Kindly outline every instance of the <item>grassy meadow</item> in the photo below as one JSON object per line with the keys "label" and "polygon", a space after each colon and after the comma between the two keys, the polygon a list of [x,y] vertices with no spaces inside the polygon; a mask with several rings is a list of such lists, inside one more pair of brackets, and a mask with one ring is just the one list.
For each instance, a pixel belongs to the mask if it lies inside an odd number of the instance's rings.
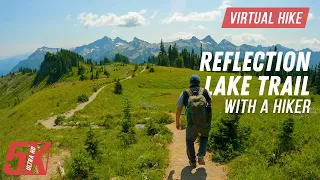
{"label": "grassy meadow", "polygon": [[[146,71],[140,74],[135,73],[135,77],[121,82],[123,90],[121,95],[114,94],[114,78],[124,78],[133,75],[134,65],[119,66],[119,64],[105,65],[110,77],[101,74],[98,79],[80,81],[75,68],[69,75],[64,77],[57,83],[47,86],[41,84],[32,88],[30,86],[35,75],[19,74],[12,76],[6,76],[0,79],[0,140],[0,166],[3,167],[10,142],[15,141],[52,141],[52,153],[57,153],[61,150],[66,150],[72,153],[83,150],[90,124],[98,127],[92,128],[99,143],[100,160],[91,162],[93,167],[89,178],[110,179],[116,177],[120,179],[163,179],[165,168],[169,162],[169,153],[165,146],[171,141],[172,135],[164,125],[173,121],[166,113],[175,112],[177,100],[182,91],[188,88],[190,75],[199,74],[202,80],[203,87],[207,75],[212,75],[210,91],[214,91],[214,87],[221,76],[234,76],[238,74],[223,73],[201,72],[188,69],[154,66],[155,72]],[[248,126],[252,130],[247,145],[243,153],[227,163],[230,179],[320,179],[320,136],[319,132],[320,106],[320,95],[310,95],[314,100],[310,114],[261,114],[257,112],[253,114],[242,114],[240,120],[240,125]],[[69,119],[64,119],[62,123],[67,126],[82,125],[76,128],[58,129],[47,129],[36,121],[67,112],[77,106],[77,97],[83,94],[90,96],[98,87],[106,86],[98,95],[96,99]],[[269,162],[276,147],[277,136],[281,123],[288,118],[293,118],[295,122],[293,137],[295,146],[293,150],[280,157],[279,162],[270,166]],[[212,106],[213,118],[212,123],[213,128],[224,114],[225,99],[232,98],[258,99],[258,108],[264,99],[269,99],[270,111],[274,99],[283,97],[258,96],[260,84],[257,78],[253,77],[250,88],[250,97],[238,97],[212,96]],[[146,128],[135,130],[136,143],[125,147],[119,135],[121,131],[121,123],[124,117],[124,103],[126,99],[130,101],[130,111],[134,125],[143,124]],[[65,161],[67,174],[73,163],[75,155]],[[1,170],[0,179],[8,178]],[[139,65],[139,72],[144,68]],[[96,70],[102,67],[97,66]]]}

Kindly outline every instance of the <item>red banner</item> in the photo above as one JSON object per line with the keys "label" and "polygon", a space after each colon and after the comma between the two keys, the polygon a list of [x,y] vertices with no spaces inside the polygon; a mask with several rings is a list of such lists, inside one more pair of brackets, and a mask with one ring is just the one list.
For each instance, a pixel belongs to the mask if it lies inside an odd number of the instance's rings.
{"label": "red banner", "polygon": [[236,8],[230,7],[232,8],[227,8],[225,14],[224,19],[222,24],[222,28],[305,28],[308,17],[309,12],[309,8]]}

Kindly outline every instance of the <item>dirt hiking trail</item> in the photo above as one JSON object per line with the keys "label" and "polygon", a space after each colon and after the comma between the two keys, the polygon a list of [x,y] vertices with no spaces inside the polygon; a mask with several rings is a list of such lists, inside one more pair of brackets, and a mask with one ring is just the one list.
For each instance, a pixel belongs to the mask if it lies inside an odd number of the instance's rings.
{"label": "dirt hiking trail", "polygon": [[[73,116],[75,113],[76,112],[85,108],[85,106],[86,106],[94,100],[97,96],[107,85],[104,85],[106,86],[103,86],[95,92],[90,96],[88,101],[83,103],[78,104],[76,108],[69,111],[63,114],[60,114],[63,116],[67,119]],[[54,121],[57,119],[58,115],[55,115],[43,120],[39,120],[40,123],[44,126],[49,129],[57,129],[68,128],[72,128],[69,126],[55,125]],[[133,76],[129,76],[124,79],[120,80],[120,82],[131,79],[132,77]],[[144,72],[146,69],[146,67],[144,67],[140,72],[135,75],[137,75]],[[109,85],[115,83],[110,83]]]}
{"label": "dirt hiking trail", "polygon": [[[189,163],[186,152],[186,139],[185,141],[186,134],[186,130],[177,130],[174,122],[166,126],[173,132],[173,138],[172,142],[168,147],[170,154],[170,163],[167,168],[166,173],[165,180],[224,180],[228,179],[227,174],[226,167],[222,165],[216,164],[211,161],[211,154],[208,152],[205,158],[206,165],[201,165],[197,164],[197,168],[193,169],[189,165]],[[175,113],[170,113],[170,114],[175,121]],[[195,149],[197,153],[198,145],[199,144],[195,143]]]}
{"label": "dirt hiking trail", "polygon": [[[20,176],[20,180],[49,180],[54,177],[59,177],[60,175],[58,171],[59,162],[63,167],[63,159],[70,156],[70,153],[67,151],[62,151],[58,154],[54,154],[53,156],[49,157],[49,159],[47,173],[46,175],[36,175]],[[44,167],[45,165],[46,159],[43,159],[44,163]]]}

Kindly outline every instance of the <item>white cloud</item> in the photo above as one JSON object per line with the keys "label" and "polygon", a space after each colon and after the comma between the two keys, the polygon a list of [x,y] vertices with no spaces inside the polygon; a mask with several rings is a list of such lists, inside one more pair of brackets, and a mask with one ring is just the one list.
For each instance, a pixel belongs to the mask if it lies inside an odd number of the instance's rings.
{"label": "white cloud", "polygon": [[302,38],[300,42],[302,47],[305,48],[309,48],[315,50],[320,51],[320,40],[315,38],[310,39],[304,38]]}
{"label": "white cloud", "polygon": [[67,21],[71,19],[71,14],[70,14],[68,15],[67,15],[65,20],[67,20]]}
{"label": "white cloud", "polygon": [[207,30],[208,28],[202,25],[193,25],[192,24],[191,29],[198,30]]}
{"label": "white cloud", "polygon": [[187,22],[204,21],[212,21],[216,20],[217,17],[221,16],[221,12],[219,11],[214,11],[216,10],[209,12],[204,12],[200,13],[196,12],[193,12],[185,16],[183,14],[179,13],[175,13],[168,17],[162,20],[162,23],[165,24],[170,24],[178,22]]}
{"label": "white cloud", "polygon": [[230,7],[231,0],[223,0],[221,5],[215,10],[207,12],[192,12],[186,15],[176,12],[164,19],[162,21],[163,24],[169,24],[181,22],[187,22],[206,21],[214,21],[219,17],[221,16],[225,8]]}
{"label": "white cloud", "polygon": [[114,29],[110,32],[114,33],[118,32],[118,30]]}
{"label": "white cloud", "polygon": [[224,10],[228,7],[231,7],[230,2],[231,4],[231,0],[223,0],[222,4],[218,7],[218,10]]}
{"label": "white cloud", "polygon": [[314,19],[314,17],[310,12],[308,15],[308,20],[310,20]]}
{"label": "white cloud", "polygon": [[146,13],[146,10],[142,10],[139,12],[129,12],[126,14],[119,16],[116,15],[112,13],[108,13],[105,15],[100,15],[100,16],[96,14],[83,12],[78,17],[78,19],[86,28],[91,27],[111,26],[128,27],[132,27],[141,26],[147,24],[147,19],[142,15]]}
{"label": "white cloud", "polygon": [[229,34],[225,34],[224,37],[226,39],[237,45],[240,45],[245,43],[248,44],[254,45],[261,44],[266,40],[264,36],[261,34],[260,34],[243,33],[238,35]]}
{"label": "white cloud", "polygon": [[149,19],[153,19],[157,16],[158,12],[159,11],[155,11],[152,16],[151,15]]}
{"label": "white cloud", "polygon": [[169,41],[173,41],[181,39],[190,39],[193,35],[194,37],[194,34],[189,32],[180,32],[173,34],[169,36],[161,38],[164,39],[162,40],[167,42]]}

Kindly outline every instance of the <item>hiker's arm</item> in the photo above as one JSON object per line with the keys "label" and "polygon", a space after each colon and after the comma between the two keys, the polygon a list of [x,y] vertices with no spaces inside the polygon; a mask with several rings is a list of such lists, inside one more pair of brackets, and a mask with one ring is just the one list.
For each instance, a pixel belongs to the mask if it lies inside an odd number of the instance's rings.
{"label": "hiker's arm", "polygon": [[184,105],[183,103],[183,99],[184,97],[183,92],[181,93],[176,105],[177,105],[176,116],[176,128],[179,129],[180,123],[180,116]]}
{"label": "hiker's arm", "polygon": [[176,128],[179,129],[180,125],[180,117],[183,107],[177,107],[176,114]]}

